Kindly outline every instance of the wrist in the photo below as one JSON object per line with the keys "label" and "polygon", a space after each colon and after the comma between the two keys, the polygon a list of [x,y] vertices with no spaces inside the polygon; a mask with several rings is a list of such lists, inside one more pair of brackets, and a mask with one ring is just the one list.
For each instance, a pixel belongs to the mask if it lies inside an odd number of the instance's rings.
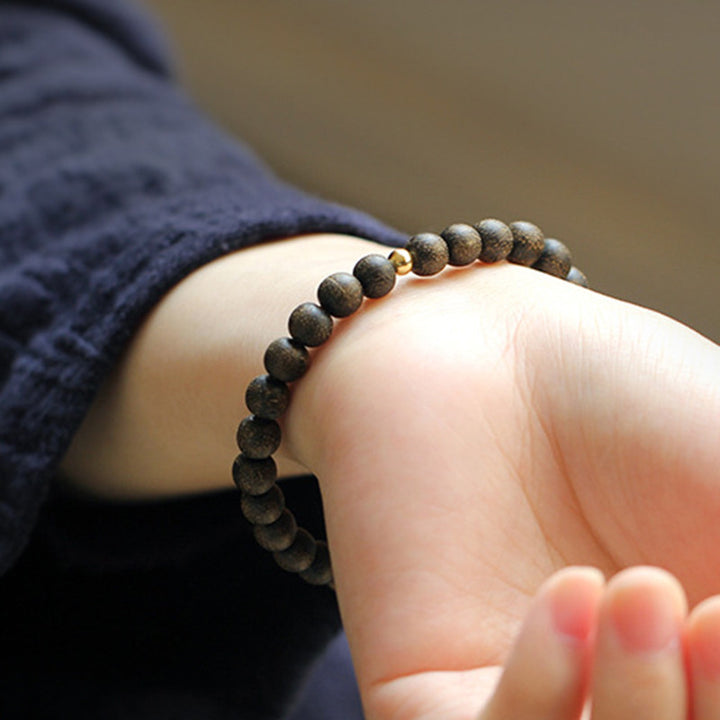
{"label": "wrist", "polygon": [[[379,251],[377,243],[349,236],[331,235],[308,235],[271,242],[225,256],[197,270],[170,291],[138,330],[112,375],[106,380],[60,467],[69,484],[95,494],[115,498],[142,498],[230,487],[229,469],[237,450],[233,433],[243,412],[245,388],[252,377],[262,373],[263,351],[270,341],[286,332],[288,309],[311,297],[319,279],[341,266],[351,266],[360,255]],[[284,444],[277,459],[281,475],[297,474],[303,469],[288,444]]]}

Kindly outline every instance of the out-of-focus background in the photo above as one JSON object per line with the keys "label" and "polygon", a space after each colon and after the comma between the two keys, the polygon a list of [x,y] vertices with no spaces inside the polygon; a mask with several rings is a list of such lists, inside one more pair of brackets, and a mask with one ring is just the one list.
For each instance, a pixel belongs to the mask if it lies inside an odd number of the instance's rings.
{"label": "out-of-focus background", "polygon": [[493,217],[532,220],[547,233],[567,242],[595,289],[664,311],[720,341],[720,4],[712,0],[635,2],[608,0],[601,2],[509,0],[146,0],[169,30],[178,55],[180,72],[195,98],[226,129],[250,142],[283,177],[323,196],[359,207],[406,231],[439,230],[450,221]]}

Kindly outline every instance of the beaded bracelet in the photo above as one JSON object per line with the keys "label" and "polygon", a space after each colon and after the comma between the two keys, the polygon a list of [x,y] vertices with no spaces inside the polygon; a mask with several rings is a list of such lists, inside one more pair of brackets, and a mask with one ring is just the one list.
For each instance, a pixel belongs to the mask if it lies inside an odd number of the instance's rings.
{"label": "beaded bracelet", "polygon": [[334,318],[345,318],[358,310],[365,298],[381,298],[393,289],[397,275],[405,275],[411,271],[420,276],[429,276],[439,273],[446,265],[463,266],[474,262],[493,263],[504,260],[531,267],[585,287],[588,283],[583,273],[572,265],[569,250],[558,240],[546,239],[539,228],[528,222],[515,222],[508,225],[492,218],[473,224],[452,224],[440,234],[424,233],[413,236],[404,248],[393,250],[387,258],[376,254],[367,255],[358,261],[352,273],[336,273],[324,279],[317,290],[319,304],[306,302],[294,309],[289,318],[289,337],[279,338],[270,344],[264,355],[265,374],[254,378],[247,387],[246,404],[252,414],[241,421],[237,431],[237,444],[241,451],[232,467],[233,480],[242,493],[241,505],[244,516],[252,524],[255,538],[261,547],[271,552],[280,568],[296,573],[309,584],[334,586],[327,542],[317,540],[306,530],[298,526],[294,516],[285,506],[284,496],[277,484],[277,468],[272,456],[281,443],[281,430],[277,421],[288,408],[290,396],[288,384],[301,378],[309,366],[310,356],[307,348],[320,346],[331,336]]}

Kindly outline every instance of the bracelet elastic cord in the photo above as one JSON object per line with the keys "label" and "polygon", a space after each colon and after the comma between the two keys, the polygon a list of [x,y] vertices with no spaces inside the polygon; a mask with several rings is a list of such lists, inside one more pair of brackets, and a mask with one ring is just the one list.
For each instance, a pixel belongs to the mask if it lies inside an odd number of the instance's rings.
{"label": "bracelet elastic cord", "polygon": [[588,283],[583,273],[573,266],[568,249],[558,240],[546,239],[539,228],[529,222],[515,222],[508,225],[491,218],[472,225],[452,224],[440,234],[424,233],[413,236],[404,248],[393,250],[388,257],[372,254],[359,259],[352,274],[341,272],[326,277],[317,289],[318,304],[306,302],[294,309],[289,318],[289,336],[271,342],[265,353],[264,364],[267,373],[253,379],[246,390],[246,404],[251,414],[242,420],[237,431],[237,443],[241,452],[235,460],[232,471],[234,482],[242,493],[242,513],[253,526],[254,536],[261,547],[270,552],[281,569],[296,573],[309,584],[334,586],[327,542],[316,539],[306,530],[298,526],[294,516],[285,506],[284,496],[277,483],[277,468],[272,456],[281,443],[281,429],[277,421],[288,408],[290,396],[288,384],[300,379],[308,369],[310,356],[307,348],[320,346],[332,336],[333,318],[348,317],[360,308],[364,298],[381,298],[393,289],[397,276],[412,272],[423,277],[438,274],[446,265],[463,266],[476,262],[495,263],[504,260],[534,268],[585,287]]}

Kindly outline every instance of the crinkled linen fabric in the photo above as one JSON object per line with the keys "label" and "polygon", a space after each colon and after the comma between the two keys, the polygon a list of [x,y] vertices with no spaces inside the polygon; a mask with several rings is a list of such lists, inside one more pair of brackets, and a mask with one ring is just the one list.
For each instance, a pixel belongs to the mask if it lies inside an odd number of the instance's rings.
{"label": "crinkled linen fabric", "polygon": [[[146,314],[172,286],[197,267],[231,251],[274,238],[315,231],[355,234],[389,244],[402,243],[403,236],[361,213],[311,197],[278,180],[247,148],[222,133],[202,116],[174,82],[161,36],[140,10],[120,0],[0,1],[0,571],[1,657],[0,714],[3,718],[277,718],[287,709],[309,666],[340,627],[334,599],[326,590],[307,587],[278,571],[252,544],[233,492],[147,504],[110,505],[65,495],[53,482],[56,467],[101,383]],[[309,525],[319,525],[317,489],[311,477],[289,483],[288,492]]]}

